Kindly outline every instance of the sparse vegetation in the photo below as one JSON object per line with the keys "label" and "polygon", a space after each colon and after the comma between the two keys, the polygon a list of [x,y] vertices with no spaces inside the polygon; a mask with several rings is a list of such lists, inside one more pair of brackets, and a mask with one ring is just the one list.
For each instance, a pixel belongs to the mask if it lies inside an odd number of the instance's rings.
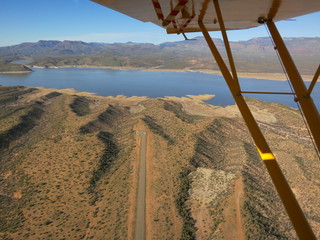
{"label": "sparse vegetation", "polygon": [[21,86],[18,86],[14,87],[1,87],[0,92],[0,104],[2,105],[12,103],[18,100],[19,98],[20,97],[24,95],[24,94],[31,93],[37,89],[33,88],[26,88]]}
{"label": "sparse vegetation", "polygon": [[[1,138],[10,147],[2,147],[0,154],[0,239],[129,239],[133,237],[139,146],[139,137],[134,133],[138,129],[147,131],[147,180],[150,187],[147,191],[147,219],[150,226],[147,239],[231,239],[230,235],[240,224],[231,218],[238,212],[245,239],[296,239],[294,231],[271,182],[241,119],[235,116],[226,117],[210,116],[199,118],[187,110],[200,106],[189,100],[181,104],[182,99],[175,100],[127,98],[123,99],[99,97],[99,104],[90,104],[90,113],[80,117],[73,113],[70,105],[78,96],[40,90],[18,87],[0,87],[1,108],[0,114]],[[294,110],[278,105],[251,100],[255,109],[264,109],[278,121],[269,123],[260,122],[266,135],[279,159],[279,163],[295,192],[308,218],[312,220],[314,230],[319,238],[319,205],[317,197],[320,193],[316,171],[320,165],[313,154]],[[129,112],[128,108],[141,105],[142,111]],[[203,104],[202,111],[213,109]],[[89,97],[90,101],[95,101],[95,96]],[[299,137],[290,137],[297,133]]]}
{"label": "sparse vegetation", "polygon": [[92,121],[85,125],[80,128],[80,132],[84,134],[87,133],[91,133],[99,130],[102,126],[113,127],[116,121],[119,117],[120,116],[122,116],[123,112],[119,109],[110,104],[109,103],[107,110],[106,110],[100,114],[96,120]]}
{"label": "sparse vegetation", "polygon": [[75,97],[74,101],[70,104],[71,109],[79,116],[84,116],[90,113],[90,106],[89,108],[90,100],[88,98],[81,96],[75,96]]}
{"label": "sparse vegetation", "polygon": [[[247,239],[256,239],[256,236],[264,236],[277,239],[290,239],[291,237],[287,235],[291,228],[290,223],[285,223],[281,218],[286,215],[282,206],[279,202],[280,200],[266,173],[260,170],[257,173],[257,169],[263,169],[263,163],[258,157],[253,146],[246,143],[244,146],[248,155],[248,166],[244,168],[243,173],[246,200],[244,202],[242,212],[247,219],[246,224],[246,235]],[[274,216],[271,219],[270,216]]]}
{"label": "sparse vegetation", "polygon": [[156,123],[155,119],[149,116],[146,116],[142,119],[154,133],[159,135],[168,141],[168,143],[172,145],[173,144],[175,143],[174,139],[169,136],[165,131],[162,126]]}
{"label": "sparse vegetation", "polygon": [[90,180],[90,185],[88,189],[90,193],[95,195],[92,203],[94,203],[97,199],[97,194],[95,191],[96,186],[98,182],[102,177],[105,173],[106,174],[114,160],[118,157],[119,150],[117,146],[114,141],[113,136],[111,133],[107,132],[100,132],[98,136],[99,139],[104,143],[105,147],[104,153],[100,159],[97,169],[93,171],[92,176]]}
{"label": "sparse vegetation", "polygon": [[0,150],[4,149],[9,147],[10,143],[25,134],[35,126],[37,122],[40,118],[43,113],[43,110],[38,106],[34,106],[27,114],[21,117],[21,122],[5,132],[0,134]]}
{"label": "sparse vegetation", "polygon": [[191,180],[189,176],[188,176],[192,170],[186,169],[184,171],[180,173],[180,179],[181,183],[180,190],[177,197],[176,202],[179,215],[182,217],[183,221],[183,225],[181,237],[181,240],[191,240],[196,239],[195,232],[196,232],[195,221],[192,217],[191,214],[191,209],[187,207],[186,206],[187,200],[188,202],[190,196],[189,193],[191,185]]}
{"label": "sparse vegetation", "polygon": [[45,101],[48,100],[50,100],[51,99],[59,96],[63,94],[62,93],[54,91],[55,92],[52,92],[48,94],[41,98]]}
{"label": "sparse vegetation", "polygon": [[32,71],[31,69],[23,65],[19,64],[12,64],[8,62],[5,62],[0,60],[0,73],[31,73]]}
{"label": "sparse vegetation", "polygon": [[[306,165],[306,161],[309,161],[301,158],[302,157],[295,156],[295,159],[303,173],[305,177],[305,178],[309,179],[309,180],[314,182],[314,184],[320,186],[320,177],[318,173],[320,171],[320,167],[313,168],[313,167]],[[310,151],[311,153],[311,148]]]}
{"label": "sparse vegetation", "polygon": [[178,103],[170,101],[165,101],[164,104],[164,109],[168,111],[170,111],[174,113],[176,117],[187,123],[193,123],[197,120],[200,120],[204,118],[200,116],[187,114],[184,110],[183,112],[183,107],[181,103]]}

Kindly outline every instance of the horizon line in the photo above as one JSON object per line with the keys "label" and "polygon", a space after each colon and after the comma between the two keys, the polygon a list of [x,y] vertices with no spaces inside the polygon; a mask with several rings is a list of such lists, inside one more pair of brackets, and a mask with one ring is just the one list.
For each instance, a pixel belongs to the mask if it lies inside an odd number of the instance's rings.
{"label": "horizon line", "polygon": [[[5,47],[10,47],[19,45],[27,43],[38,43],[43,41],[44,42],[56,41],[57,42],[78,42],[89,43],[108,44],[112,45],[113,44],[127,44],[131,43],[136,44],[146,44],[159,45],[167,43],[182,42],[187,40],[183,40],[185,39],[174,41],[165,41],[160,43],[144,42],[126,41],[128,42],[114,42],[108,43],[110,42],[94,41],[75,40],[63,39],[65,40],[49,39],[40,39],[36,41],[30,41],[22,42],[10,45],[0,45],[0,48]],[[260,37],[256,37],[246,40],[228,41],[231,42],[245,42],[255,39],[271,38],[267,36],[262,36]],[[302,37],[283,37],[283,39],[288,39],[311,38],[320,38],[320,37],[316,36],[312,37],[308,36],[309,37],[300,36]],[[205,38],[202,36],[197,36],[195,37],[189,39]],[[214,38],[211,39],[217,39],[222,41],[222,38],[218,37]]]}

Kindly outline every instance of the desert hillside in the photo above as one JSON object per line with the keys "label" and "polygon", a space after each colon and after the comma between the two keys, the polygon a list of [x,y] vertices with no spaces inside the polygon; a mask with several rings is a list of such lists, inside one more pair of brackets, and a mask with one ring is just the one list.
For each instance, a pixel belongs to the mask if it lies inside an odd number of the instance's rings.
{"label": "desert hillside", "polygon": [[31,73],[32,71],[31,69],[23,65],[19,64],[11,64],[0,60],[0,73]]}
{"label": "desert hillside", "polygon": [[[199,71],[218,70],[218,66],[215,62],[203,37],[198,37],[191,41],[184,41],[168,42],[157,45],[146,43],[116,43],[112,44],[100,43],[87,43],[79,41],[40,41],[33,43],[24,43],[12,46],[4,47],[0,47],[0,59],[10,62],[15,61],[26,61],[31,62],[28,66],[35,67],[55,68],[60,67],[100,67],[157,69]],[[272,42],[270,38],[256,38],[245,41],[230,42],[238,72],[243,73],[283,73],[283,71]],[[320,53],[320,37],[307,38],[301,37],[299,38],[283,38],[301,74],[308,75],[314,75],[319,63]],[[221,39],[213,39],[224,59],[227,59],[223,42]]]}
{"label": "desert hillside", "polygon": [[[100,97],[84,93],[77,93],[70,90],[58,90],[34,88],[0,86],[0,239],[53,239],[134,239],[135,231],[140,145],[140,136],[136,135],[136,130],[147,131],[146,168],[146,235],[148,239],[297,239],[292,226],[245,126],[235,106],[219,107],[206,104],[200,100],[210,96],[193,96],[182,98],[163,98],[151,99],[139,97]],[[302,208],[318,238],[320,238],[320,161],[316,156],[299,112],[283,105],[248,99],[250,106],[265,134]]]}

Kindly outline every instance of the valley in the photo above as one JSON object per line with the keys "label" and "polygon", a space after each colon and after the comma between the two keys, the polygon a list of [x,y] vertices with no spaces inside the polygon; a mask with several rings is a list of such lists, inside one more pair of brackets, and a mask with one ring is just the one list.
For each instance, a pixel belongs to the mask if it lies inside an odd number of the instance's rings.
{"label": "valley", "polygon": [[[68,90],[0,86],[0,93],[0,156],[0,239],[135,239],[138,184],[140,161],[140,136],[135,135],[137,130],[146,132],[146,190],[145,203],[146,239],[297,239],[294,231],[266,170],[258,155],[240,114],[234,105],[223,107],[209,105],[202,102],[207,96],[153,98],[139,97],[104,97]],[[320,165],[298,111],[284,105],[248,99],[249,104],[315,233],[320,238],[319,201]]]}

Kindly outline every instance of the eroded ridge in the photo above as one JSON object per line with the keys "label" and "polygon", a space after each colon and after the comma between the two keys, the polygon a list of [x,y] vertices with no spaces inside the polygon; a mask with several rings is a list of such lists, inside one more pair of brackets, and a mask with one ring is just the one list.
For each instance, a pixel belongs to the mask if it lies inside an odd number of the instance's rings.
{"label": "eroded ridge", "polygon": [[[0,169],[0,239],[135,239],[139,169],[141,138],[134,133],[138,130],[147,132],[145,178],[145,239],[296,239],[295,233],[252,142],[245,126],[234,106],[220,107],[208,105],[198,100],[187,98],[170,98],[158,99],[115,97],[101,97],[67,91],[16,87],[0,87],[0,136],[7,136],[4,141],[11,140],[1,148]],[[296,110],[277,104],[248,99],[250,106],[275,154],[298,200],[318,237],[320,237],[319,203],[316,197],[320,195],[318,170],[320,166],[309,141],[300,116]]]}

